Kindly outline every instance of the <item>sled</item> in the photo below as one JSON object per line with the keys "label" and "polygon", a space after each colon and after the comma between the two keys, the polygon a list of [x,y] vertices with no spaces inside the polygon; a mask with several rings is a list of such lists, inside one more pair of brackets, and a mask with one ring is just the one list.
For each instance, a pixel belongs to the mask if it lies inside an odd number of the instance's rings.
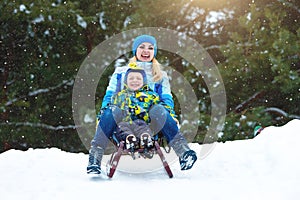
{"label": "sled", "polygon": [[[154,144],[152,148],[137,148],[133,150],[131,149],[127,149],[125,146],[125,141],[122,141],[118,142],[116,138],[111,138],[111,139],[114,144],[116,148],[116,151],[112,153],[110,160],[108,161],[106,166],[107,172],[107,177],[112,178],[116,170],[119,163],[119,161],[122,155],[131,155],[132,158],[135,159],[137,155],[146,159],[151,159],[154,155],[158,155],[166,172],[170,179],[174,176],[165,157],[161,149],[162,148],[164,149],[166,153],[170,153],[170,148],[167,149],[163,144],[163,142],[164,142],[162,138],[157,136],[153,138]],[[161,143],[162,147],[160,145]]]}

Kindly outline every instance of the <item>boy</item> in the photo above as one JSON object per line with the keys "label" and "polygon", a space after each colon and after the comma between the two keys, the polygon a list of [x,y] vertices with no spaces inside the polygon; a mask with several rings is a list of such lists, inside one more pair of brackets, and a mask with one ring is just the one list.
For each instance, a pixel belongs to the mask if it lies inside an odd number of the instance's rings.
{"label": "boy", "polygon": [[[153,142],[151,138],[152,132],[148,125],[150,121],[149,115],[149,111],[152,106],[160,103],[158,94],[153,91],[148,87],[147,82],[146,74],[144,70],[133,64],[127,71],[124,78],[124,89],[112,97],[112,104],[118,106],[123,112],[123,120],[117,126],[117,134],[116,136],[119,141],[126,141],[126,149],[149,148],[153,146]],[[169,110],[172,116],[175,116],[175,112],[173,110]]]}

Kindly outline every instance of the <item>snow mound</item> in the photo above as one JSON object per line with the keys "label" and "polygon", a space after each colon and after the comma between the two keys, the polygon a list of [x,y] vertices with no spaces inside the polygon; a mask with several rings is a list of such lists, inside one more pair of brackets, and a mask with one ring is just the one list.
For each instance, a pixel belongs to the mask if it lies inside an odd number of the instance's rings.
{"label": "snow mound", "polygon": [[[81,153],[68,153],[56,148],[42,149],[30,149],[26,151],[10,150],[0,154],[0,189],[1,199],[18,200],[75,199],[100,199],[105,197],[110,199],[125,198],[135,198],[152,199],[158,197],[164,199],[182,198],[187,199],[211,199],[273,199],[297,199],[300,194],[298,188],[300,181],[300,161],[299,156],[300,148],[298,144],[300,140],[300,120],[293,120],[281,127],[266,127],[255,139],[228,142],[224,143],[217,143],[211,153],[203,159],[199,158],[192,169],[188,171],[180,171],[178,161],[170,164],[175,178],[169,179],[163,169],[152,172],[135,174],[117,171],[112,179],[108,179],[105,175],[95,176],[90,176],[86,174],[88,155]],[[191,148],[198,152],[206,145],[190,144]]]}

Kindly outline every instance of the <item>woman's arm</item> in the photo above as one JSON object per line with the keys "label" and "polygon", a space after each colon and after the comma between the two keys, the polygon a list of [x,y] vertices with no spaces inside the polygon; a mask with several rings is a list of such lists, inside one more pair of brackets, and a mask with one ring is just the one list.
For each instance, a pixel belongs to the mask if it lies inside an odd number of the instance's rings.
{"label": "woman's arm", "polygon": [[155,91],[159,94],[161,102],[165,103],[163,104],[173,109],[174,109],[174,103],[173,96],[172,96],[170,84],[169,79],[166,72],[163,71],[163,77],[161,81],[157,84],[156,85]]}
{"label": "woman's arm", "polygon": [[107,87],[105,95],[103,99],[101,109],[106,108],[111,103],[112,99],[111,99],[114,94],[119,91],[122,90],[122,77],[124,73],[125,73],[128,68],[129,67],[117,67],[114,72],[111,78],[110,79],[108,87]]}
{"label": "woman's arm", "polygon": [[163,79],[162,77],[161,86],[161,92],[160,96],[161,104],[162,105],[168,110],[170,114],[176,122],[178,125],[179,123],[179,121],[177,119],[178,116],[177,115],[174,109],[174,102],[173,97],[171,91],[170,83],[169,78],[166,72],[164,71],[162,71]]}

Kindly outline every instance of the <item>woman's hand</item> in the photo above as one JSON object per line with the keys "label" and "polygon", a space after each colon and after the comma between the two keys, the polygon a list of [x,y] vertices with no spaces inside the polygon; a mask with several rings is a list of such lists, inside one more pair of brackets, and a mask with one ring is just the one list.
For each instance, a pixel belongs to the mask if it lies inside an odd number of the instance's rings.
{"label": "woman's hand", "polygon": [[175,118],[173,118],[177,125],[179,125],[179,121]]}

